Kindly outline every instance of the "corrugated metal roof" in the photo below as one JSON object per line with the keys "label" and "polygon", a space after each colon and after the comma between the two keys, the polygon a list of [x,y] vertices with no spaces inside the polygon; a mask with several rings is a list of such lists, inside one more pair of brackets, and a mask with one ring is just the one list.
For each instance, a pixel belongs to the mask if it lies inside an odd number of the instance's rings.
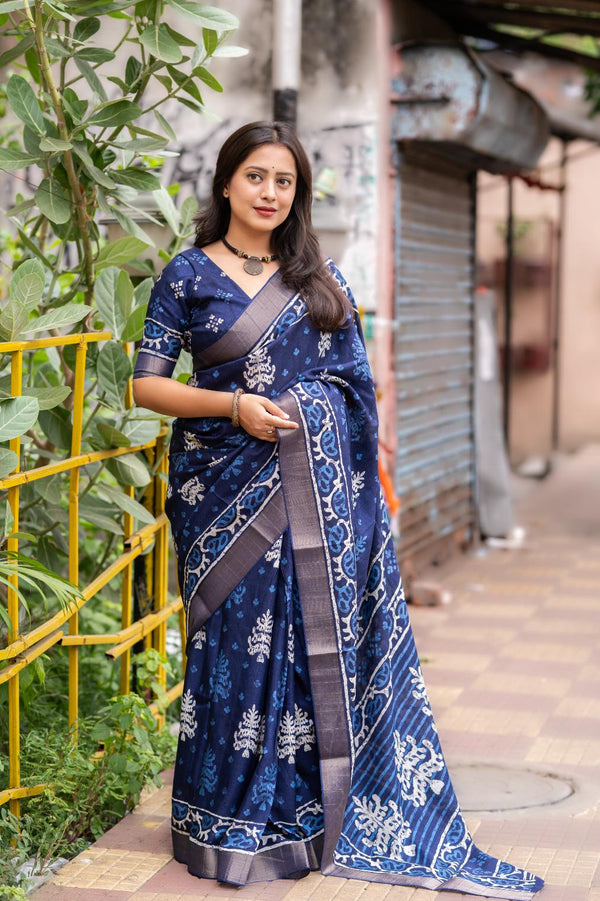
{"label": "corrugated metal roof", "polygon": [[534,51],[549,56],[572,61],[600,72],[600,58],[595,44],[588,45],[582,38],[586,36],[600,40],[600,4],[595,0],[513,0],[506,2],[495,0],[421,0],[422,5],[430,9],[447,22],[460,34],[492,41],[506,49]]}

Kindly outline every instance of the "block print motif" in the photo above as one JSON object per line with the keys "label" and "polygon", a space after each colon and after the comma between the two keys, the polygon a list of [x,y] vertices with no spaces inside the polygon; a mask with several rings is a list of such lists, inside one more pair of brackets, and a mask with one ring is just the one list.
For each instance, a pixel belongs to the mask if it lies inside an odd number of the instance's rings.
{"label": "block print motif", "polygon": [[189,689],[182,696],[180,724],[180,739],[182,742],[195,737],[197,729],[197,724],[195,716],[196,712],[196,701]]}
{"label": "block print motif", "polygon": [[218,333],[221,325],[222,325],[225,319],[218,317],[214,314],[210,314],[209,318],[205,324],[205,328],[215,333]]}
{"label": "block print motif", "polygon": [[318,344],[318,353],[320,359],[325,356],[331,347],[332,337],[330,332],[320,331],[320,338]]}
{"label": "block print motif", "polygon": [[276,374],[276,368],[273,364],[266,347],[262,347],[252,354],[249,355],[246,363],[244,375],[247,387],[260,393],[264,393],[267,386],[273,384]]}
{"label": "block print motif", "polygon": [[258,754],[262,754],[262,745],[265,729],[265,716],[262,716],[254,704],[249,709],[244,712],[236,730],[234,734],[233,745],[235,750],[242,751],[242,756],[248,758],[251,753]]}
{"label": "block print motif", "polygon": [[[423,702],[422,711],[425,716],[432,717],[432,713],[422,672],[420,666],[417,668],[410,667],[409,670],[412,676],[411,683],[414,687],[412,693],[412,695],[415,699]],[[432,721],[432,726],[435,730],[435,725]]]}
{"label": "block print motif", "polygon": [[194,649],[201,650],[206,643],[207,636],[206,635],[206,627],[204,624],[193,637],[192,641]]}
{"label": "block print motif", "polygon": [[265,561],[272,563],[274,568],[278,568],[279,566],[281,555],[282,537],[276,540],[269,550],[265,554]]}
{"label": "block print motif", "polygon": [[436,774],[444,770],[444,762],[441,754],[435,751],[432,742],[426,739],[419,746],[412,736],[407,735],[406,740],[402,740],[399,732],[394,731],[395,758],[397,769],[397,777],[401,785],[401,791],[403,799],[412,803],[414,807],[422,807],[426,803],[428,789],[436,795],[440,794],[445,785],[444,781],[434,778]]}
{"label": "block print motif", "polygon": [[401,811],[395,801],[390,800],[388,804],[383,804],[379,795],[375,794],[370,798],[353,796],[355,817],[354,824],[362,834],[362,842],[367,848],[371,848],[378,855],[386,857],[399,861],[415,855],[415,844],[405,844],[411,836],[411,829],[409,825],[404,819]]}
{"label": "block print motif", "polygon": [[282,759],[287,758],[288,763],[293,763],[296,751],[302,749],[307,752],[311,750],[311,745],[315,744],[316,738],[313,720],[309,716],[307,712],[295,704],[294,715],[289,710],[284,713],[278,732],[277,747],[278,757]]}
{"label": "block print motif", "polygon": [[205,491],[206,489],[204,484],[200,482],[198,476],[195,476],[182,485],[180,492],[180,495],[183,501],[189,505],[193,505],[203,500]]}
{"label": "block print motif", "polygon": [[273,628],[273,617],[269,609],[261,616],[259,616],[248,639],[248,653],[253,656],[256,656],[258,662],[263,663],[268,659],[271,645],[271,640]]}

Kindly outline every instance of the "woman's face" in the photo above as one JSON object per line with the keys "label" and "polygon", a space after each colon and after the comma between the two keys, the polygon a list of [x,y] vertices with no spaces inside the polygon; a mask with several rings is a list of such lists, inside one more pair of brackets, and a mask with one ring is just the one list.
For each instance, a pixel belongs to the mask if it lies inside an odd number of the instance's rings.
{"label": "woman's face", "polygon": [[296,192],[297,172],[294,156],[289,149],[280,144],[264,144],[253,151],[238,167],[224,190],[224,194],[229,197],[231,212],[229,232],[249,232],[269,233],[284,222],[288,215]]}

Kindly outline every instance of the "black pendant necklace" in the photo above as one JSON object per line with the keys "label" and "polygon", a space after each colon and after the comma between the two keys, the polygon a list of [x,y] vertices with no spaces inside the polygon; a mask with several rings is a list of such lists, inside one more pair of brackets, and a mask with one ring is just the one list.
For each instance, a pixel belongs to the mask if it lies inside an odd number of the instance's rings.
{"label": "black pendant necklace", "polygon": [[234,247],[227,241],[225,237],[222,237],[222,241],[226,248],[239,257],[244,259],[243,268],[249,275],[256,276],[263,272],[263,263],[268,263],[277,259],[277,255],[275,254],[260,257],[251,255],[241,250]]}

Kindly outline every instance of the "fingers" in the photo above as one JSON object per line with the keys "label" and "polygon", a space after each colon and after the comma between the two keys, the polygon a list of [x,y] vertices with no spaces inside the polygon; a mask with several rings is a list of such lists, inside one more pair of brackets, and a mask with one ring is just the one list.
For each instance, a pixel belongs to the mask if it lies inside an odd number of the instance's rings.
{"label": "fingers", "polygon": [[299,427],[298,424],[290,420],[285,420],[277,416],[271,414],[270,418],[266,424],[271,428],[276,429],[296,429]]}
{"label": "fingers", "polygon": [[290,420],[289,414],[288,414],[276,404],[272,400],[265,399],[264,404],[263,404],[266,411],[273,415],[285,420]]}
{"label": "fingers", "polygon": [[248,433],[257,438],[274,443],[278,441],[277,429],[296,429],[300,426],[290,419],[289,415],[276,404],[268,399],[249,394],[245,394],[240,397],[239,404],[240,424]]}

